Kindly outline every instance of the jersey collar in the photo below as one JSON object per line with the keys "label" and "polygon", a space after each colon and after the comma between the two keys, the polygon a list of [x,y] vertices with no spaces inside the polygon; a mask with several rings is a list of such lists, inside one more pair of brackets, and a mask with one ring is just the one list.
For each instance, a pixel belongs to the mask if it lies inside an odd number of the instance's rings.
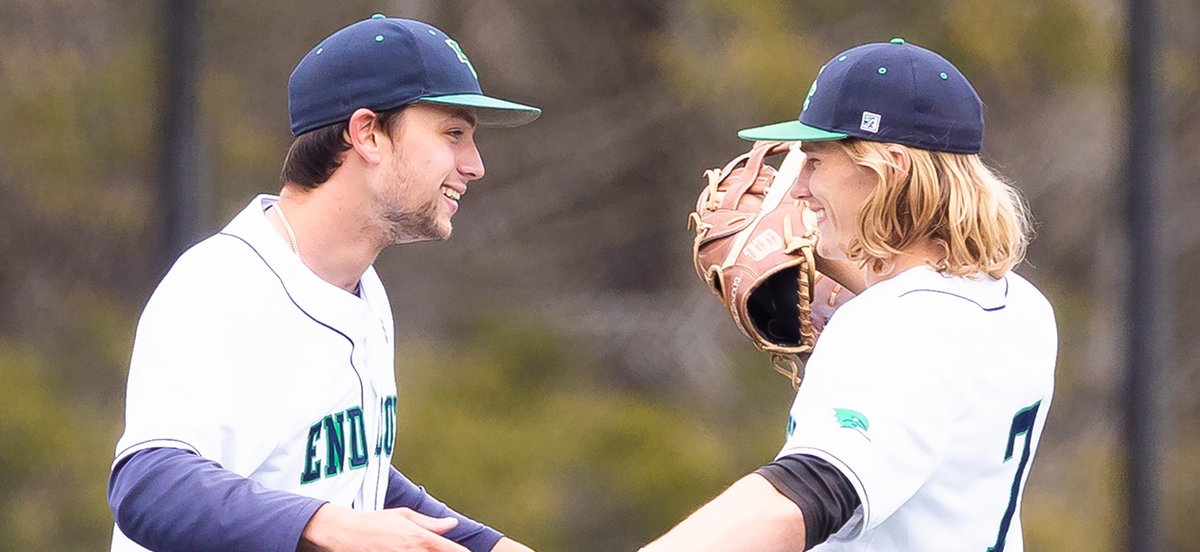
{"label": "jersey collar", "polygon": [[[321,322],[343,328],[354,336],[356,327],[362,324],[369,305],[364,299],[322,279],[309,269],[278,234],[267,219],[265,210],[279,200],[278,196],[264,194],[256,197],[221,232],[236,237],[247,243],[279,278],[286,292],[294,303],[308,314]],[[373,269],[369,267],[362,280],[372,273]]]}
{"label": "jersey collar", "polygon": [[988,312],[1000,310],[1006,306],[1009,288],[1008,275],[996,280],[986,275],[977,278],[944,276],[927,266],[918,266],[905,271],[886,282],[899,297],[920,293],[937,293],[957,297],[974,304],[983,310]]}

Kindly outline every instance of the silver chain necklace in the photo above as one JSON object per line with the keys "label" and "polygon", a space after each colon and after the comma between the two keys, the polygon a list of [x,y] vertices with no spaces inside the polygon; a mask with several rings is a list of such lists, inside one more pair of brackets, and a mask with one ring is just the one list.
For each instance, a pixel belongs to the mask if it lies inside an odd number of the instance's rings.
{"label": "silver chain necklace", "polygon": [[291,246],[293,251],[296,256],[300,257],[300,252],[295,234],[284,213],[279,202],[278,202],[273,206],[279,218],[282,223],[287,234],[290,240]]}

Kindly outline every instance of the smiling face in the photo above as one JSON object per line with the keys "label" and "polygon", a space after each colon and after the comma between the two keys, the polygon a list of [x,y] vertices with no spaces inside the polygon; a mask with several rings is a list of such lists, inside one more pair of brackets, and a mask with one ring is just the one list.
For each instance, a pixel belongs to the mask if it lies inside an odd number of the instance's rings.
{"label": "smiling face", "polygon": [[372,219],[382,230],[384,245],[448,239],[452,232],[452,218],[458,208],[458,202],[467,189],[468,183],[484,176],[484,166],[474,141],[475,116],[472,110],[417,102],[405,109],[390,136],[390,147],[383,148],[385,154],[371,188],[376,212]]}
{"label": "smiling face", "polygon": [[805,164],[792,191],[797,197],[808,202],[817,219],[820,236],[817,250],[820,255],[828,259],[846,259],[849,243],[858,231],[858,215],[867,198],[877,185],[878,177],[871,171],[854,163],[841,146],[835,142],[804,142],[800,148],[806,155]]}

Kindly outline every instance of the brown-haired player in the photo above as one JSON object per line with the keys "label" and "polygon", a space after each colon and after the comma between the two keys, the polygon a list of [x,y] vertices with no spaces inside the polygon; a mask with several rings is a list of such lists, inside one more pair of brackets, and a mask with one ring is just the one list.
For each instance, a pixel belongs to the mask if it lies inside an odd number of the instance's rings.
{"label": "brown-haired player", "polygon": [[287,86],[291,129],[296,138],[284,164],[282,193],[255,197],[223,230],[184,252],[157,288],[140,318],[129,372],[125,432],[118,444],[109,487],[109,504],[116,522],[112,551],[158,550],[529,552],[527,547],[447,507],[393,467],[397,406],[392,313],[384,287],[372,265],[382,249],[397,244],[449,238],[460,198],[485,171],[475,140],[476,126],[520,124],[534,120],[541,110],[483,95],[472,64],[454,40],[426,23],[377,15],[338,30],[304,54]]}

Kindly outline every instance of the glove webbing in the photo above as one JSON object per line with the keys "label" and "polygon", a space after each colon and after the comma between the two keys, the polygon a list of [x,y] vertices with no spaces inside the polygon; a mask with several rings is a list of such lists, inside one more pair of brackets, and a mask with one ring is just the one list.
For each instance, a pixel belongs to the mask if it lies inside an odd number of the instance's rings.
{"label": "glove webbing", "polygon": [[[811,293],[810,282],[806,274],[815,266],[811,246],[801,247],[801,254],[797,274],[797,307],[800,314],[801,336],[801,346],[811,351],[815,344],[815,334],[811,321]],[[793,387],[797,391],[803,380],[804,374],[804,364],[791,356],[778,353],[772,353],[771,361],[773,369],[790,380]]]}
{"label": "glove webbing", "polygon": [[[797,268],[797,307],[799,314],[801,340],[800,345],[811,351],[815,344],[816,335],[812,325],[811,318],[812,285],[816,280],[815,261],[811,242],[804,243],[800,241],[800,237],[794,235],[791,228],[790,218],[784,218],[784,230],[788,240],[796,244],[788,246],[800,252]],[[813,232],[811,231],[803,238],[810,238]]]}

